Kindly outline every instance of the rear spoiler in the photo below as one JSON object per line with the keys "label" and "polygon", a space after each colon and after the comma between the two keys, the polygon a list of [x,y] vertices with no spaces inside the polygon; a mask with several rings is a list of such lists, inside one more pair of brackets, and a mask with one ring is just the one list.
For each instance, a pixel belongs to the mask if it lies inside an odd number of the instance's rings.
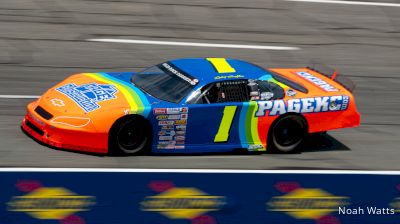
{"label": "rear spoiler", "polygon": [[348,91],[353,92],[356,86],[353,81],[346,77],[342,74],[337,72],[336,70],[331,68],[327,66],[318,65],[314,66],[307,66],[306,68],[310,70],[314,71],[331,79],[338,83],[348,90]]}

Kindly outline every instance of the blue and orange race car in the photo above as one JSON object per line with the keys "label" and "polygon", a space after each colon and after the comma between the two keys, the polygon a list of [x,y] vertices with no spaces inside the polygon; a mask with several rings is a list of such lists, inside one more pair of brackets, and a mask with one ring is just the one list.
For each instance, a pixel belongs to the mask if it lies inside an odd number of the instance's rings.
{"label": "blue and orange race car", "polygon": [[349,83],[342,82],[338,74],[325,74],[310,68],[287,68],[265,69],[253,64],[240,60],[220,58],[188,58],[168,61],[146,69],[138,73],[129,72],[117,73],[84,73],[73,75],[50,89],[37,100],[28,105],[27,114],[22,123],[23,130],[37,140],[45,144],[60,148],[90,152],[116,154],[179,153],[225,152],[237,149],[246,149],[250,151],[274,151],[286,153],[295,151],[307,134],[327,131],[334,129],[359,126],[360,118]]}

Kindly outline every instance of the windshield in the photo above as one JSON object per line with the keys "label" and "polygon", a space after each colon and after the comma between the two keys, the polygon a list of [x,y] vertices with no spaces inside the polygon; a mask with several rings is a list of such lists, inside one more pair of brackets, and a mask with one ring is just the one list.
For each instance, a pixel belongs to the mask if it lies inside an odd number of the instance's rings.
{"label": "windshield", "polygon": [[178,68],[173,65],[169,63],[162,63],[162,64],[149,68],[132,76],[132,80],[133,84],[152,96],[162,100],[171,102],[175,103],[179,103],[182,99],[190,93],[194,87],[198,82],[198,80],[184,72],[179,70]]}

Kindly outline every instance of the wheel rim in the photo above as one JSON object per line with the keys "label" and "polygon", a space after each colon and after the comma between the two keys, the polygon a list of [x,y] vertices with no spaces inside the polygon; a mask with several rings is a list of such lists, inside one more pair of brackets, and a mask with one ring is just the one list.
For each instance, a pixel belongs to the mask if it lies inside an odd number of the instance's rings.
{"label": "wheel rim", "polygon": [[128,153],[134,153],[141,150],[145,144],[147,140],[147,137],[145,131],[138,128],[136,124],[134,122],[130,121],[130,122],[125,123],[120,129],[117,136],[117,140],[118,144],[122,150]]}
{"label": "wheel rim", "polygon": [[282,151],[289,151],[293,149],[298,143],[300,143],[303,137],[304,131],[303,125],[299,122],[294,121],[290,118],[285,118],[287,119],[283,119],[277,123],[274,129],[274,141],[280,146]]}

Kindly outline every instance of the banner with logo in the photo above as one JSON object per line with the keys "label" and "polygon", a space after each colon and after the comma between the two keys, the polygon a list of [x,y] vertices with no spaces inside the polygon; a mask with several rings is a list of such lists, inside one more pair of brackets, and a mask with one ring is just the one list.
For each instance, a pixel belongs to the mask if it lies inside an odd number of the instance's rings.
{"label": "banner with logo", "polygon": [[400,175],[368,174],[287,174],[265,173],[202,173],[178,172],[174,173],[138,172],[0,172],[0,224],[136,224],[163,224],[167,223],[186,224],[214,224],[221,223],[232,224],[255,223],[264,224],[268,223],[279,224],[297,223],[306,224],[333,224],[348,223],[379,224],[400,223]]}

